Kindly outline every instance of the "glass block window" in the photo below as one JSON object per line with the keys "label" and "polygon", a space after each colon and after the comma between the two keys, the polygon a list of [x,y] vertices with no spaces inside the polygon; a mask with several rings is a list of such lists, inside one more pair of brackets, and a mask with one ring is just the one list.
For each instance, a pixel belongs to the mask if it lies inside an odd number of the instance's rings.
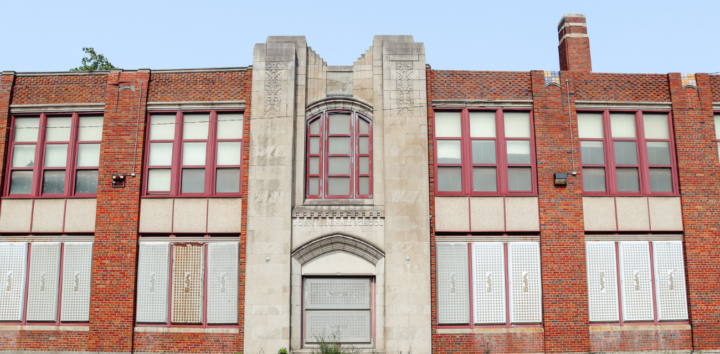
{"label": "glass block window", "polygon": [[635,241],[631,242],[586,242],[589,312],[591,322],[640,322],[683,321],[688,320],[682,241]]}
{"label": "glass block window", "polygon": [[141,242],[139,251],[137,293],[137,310],[136,320],[138,324],[210,326],[215,325],[238,325],[238,267],[239,251],[237,242],[184,243],[180,242]]}
{"label": "glass block window", "polygon": [[328,341],[335,340],[343,344],[370,344],[372,340],[371,320],[372,316],[372,279],[359,277],[347,278],[334,277],[316,278],[304,278],[303,305],[304,339],[305,344],[315,345],[322,340]]}
{"label": "glass block window", "polygon": [[532,116],[532,112],[504,109],[488,110],[465,109],[460,111],[438,110],[434,111],[434,140],[436,172],[435,177],[437,195],[532,195],[537,193],[536,185],[534,132]]}
{"label": "glass block window", "polygon": [[676,165],[671,115],[667,113],[645,112],[605,112],[578,112],[578,119],[584,195],[674,195],[678,193],[677,170]]}
{"label": "glass block window", "polygon": [[0,273],[4,277],[0,291],[0,321],[37,324],[59,325],[65,323],[80,323],[89,322],[90,290],[92,271],[93,242],[36,242],[32,243],[16,242],[0,242]]}
{"label": "glass block window", "polygon": [[541,272],[539,244],[535,242],[478,242],[474,243],[437,243],[436,247],[438,326],[465,326],[538,324],[542,322]]}
{"label": "glass block window", "polygon": [[331,198],[354,199],[372,198],[372,121],[356,112],[338,111],[327,111],[307,121],[306,162],[306,198],[313,199]]}
{"label": "glass block window", "polygon": [[74,114],[49,114],[13,116],[11,125],[9,159],[5,193],[6,196],[60,197],[75,196],[93,196],[97,194],[98,175],[103,125],[103,114]]}
{"label": "glass block window", "polygon": [[144,179],[144,195],[190,196],[240,196],[241,190],[243,136],[243,112],[210,111],[208,112],[153,112],[149,114],[146,146],[145,167],[147,178]]}

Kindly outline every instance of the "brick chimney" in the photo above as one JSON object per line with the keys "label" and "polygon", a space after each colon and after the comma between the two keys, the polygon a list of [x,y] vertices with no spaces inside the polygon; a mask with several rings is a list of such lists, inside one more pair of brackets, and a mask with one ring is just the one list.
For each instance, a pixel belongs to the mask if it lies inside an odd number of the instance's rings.
{"label": "brick chimney", "polygon": [[558,28],[560,69],[566,71],[581,71],[588,72],[592,71],[589,38],[587,34],[586,17],[581,14],[566,14],[561,18]]}

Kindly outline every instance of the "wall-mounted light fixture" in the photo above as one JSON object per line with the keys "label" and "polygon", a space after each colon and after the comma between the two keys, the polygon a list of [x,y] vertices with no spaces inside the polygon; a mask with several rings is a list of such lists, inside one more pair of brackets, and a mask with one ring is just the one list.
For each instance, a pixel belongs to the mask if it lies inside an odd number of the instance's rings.
{"label": "wall-mounted light fixture", "polygon": [[121,174],[117,174],[119,175],[113,175],[112,178],[112,187],[115,188],[124,188],[125,186],[125,176]]}
{"label": "wall-mounted light fixture", "polygon": [[566,186],[567,184],[568,178],[567,173],[555,173],[554,176],[554,185],[557,186]]}

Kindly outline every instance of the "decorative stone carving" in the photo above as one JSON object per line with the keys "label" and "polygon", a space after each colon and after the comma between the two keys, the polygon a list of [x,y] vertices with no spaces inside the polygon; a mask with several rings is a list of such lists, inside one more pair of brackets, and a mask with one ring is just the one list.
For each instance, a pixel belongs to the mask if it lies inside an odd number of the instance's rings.
{"label": "decorative stone carving", "polygon": [[265,114],[277,113],[280,109],[281,101],[280,93],[282,85],[280,79],[281,71],[281,67],[280,63],[274,62],[266,63],[266,74],[265,89],[266,93],[265,102]]}
{"label": "decorative stone carving", "polygon": [[331,235],[322,236],[316,239],[309,241],[292,252],[292,256],[302,265],[316,257],[323,254],[335,251],[342,251],[354,254],[376,265],[386,254],[378,247],[360,238],[342,233],[335,233]]}
{"label": "decorative stone carving", "polygon": [[397,83],[397,105],[398,113],[402,113],[404,111],[412,114],[414,111],[413,84],[410,78],[412,71],[413,63],[409,61],[398,61],[396,66],[398,78]]}

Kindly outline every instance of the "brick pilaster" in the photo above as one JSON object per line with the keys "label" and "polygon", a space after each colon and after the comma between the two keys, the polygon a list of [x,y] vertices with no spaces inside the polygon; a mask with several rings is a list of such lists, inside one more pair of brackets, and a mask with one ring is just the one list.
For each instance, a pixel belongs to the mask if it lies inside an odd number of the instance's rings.
{"label": "brick pilaster", "polygon": [[[545,77],[543,71],[532,71],[532,80],[540,218],[543,309],[545,352],[587,352],[590,347],[589,339],[584,230],[582,203],[581,176],[578,166],[579,160],[574,100],[571,86],[570,108],[573,118],[571,127],[569,122],[565,79],[572,81],[572,73],[560,72],[560,82],[563,88],[553,85],[545,87]],[[555,187],[553,173],[568,173],[568,184],[564,187]],[[571,152],[575,154],[575,164],[579,175],[571,176],[572,169]]]}
{"label": "brick pilaster", "polygon": [[[150,73],[141,71],[129,73],[115,70],[108,75],[105,96],[105,110],[98,185],[98,193],[90,319],[90,332],[87,350],[94,352],[133,352],[136,262],[140,193],[145,120],[148,85]],[[113,188],[111,183],[113,174],[123,174],[127,176],[125,188]],[[136,160],[136,169],[132,170],[134,156]],[[138,175],[134,178],[129,176],[133,171]],[[140,127],[136,126],[139,116]]]}
{"label": "brick pilaster", "polygon": [[[12,92],[15,80],[15,72],[7,71],[0,76],[0,152],[1,156],[6,156],[7,150],[9,132],[8,127],[10,124],[10,106],[12,99]],[[0,191],[4,187],[1,182],[5,180],[5,166],[8,159],[0,159]]]}
{"label": "brick pilaster", "polygon": [[684,227],[685,256],[689,305],[693,336],[693,350],[720,350],[720,259],[720,239],[717,234],[720,229],[720,173],[712,107],[712,90],[709,74],[696,74],[697,88],[683,87],[680,74],[672,73],[668,75],[672,100],[673,126],[674,126]]}

